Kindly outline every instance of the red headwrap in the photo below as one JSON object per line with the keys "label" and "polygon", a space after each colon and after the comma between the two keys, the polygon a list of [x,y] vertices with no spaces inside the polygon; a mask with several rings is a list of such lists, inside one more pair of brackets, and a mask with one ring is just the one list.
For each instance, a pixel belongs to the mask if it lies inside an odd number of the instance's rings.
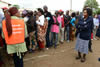
{"label": "red headwrap", "polygon": [[5,12],[6,22],[6,27],[8,32],[8,36],[11,36],[12,32],[12,28],[11,21],[11,16],[14,16],[18,11],[19,10],[15,7],[11,7],[8,11],[9,12]]}
{"label": "red headwrap", "polygon": [[59,10],[58,12],[65,12],[63,10]]}
{"label": "red headwrap", "polygon": [[18,11],[19,10],[15,7],[13,7],[8,10],[11,16],[15,15]]}

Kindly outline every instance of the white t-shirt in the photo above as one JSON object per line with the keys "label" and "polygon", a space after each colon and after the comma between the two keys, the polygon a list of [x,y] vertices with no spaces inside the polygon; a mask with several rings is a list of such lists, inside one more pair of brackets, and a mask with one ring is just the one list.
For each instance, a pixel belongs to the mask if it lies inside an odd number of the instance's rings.
{"label": "white t-shirt", "polygon": [[38,18],[40,19],[36,21],[36,23],[42,26],[44,25],[44,21],[45,19],[44,15],[43,15]]}
{"label": "white t-shirt", "polygon": [[24,17],[24,22],[26,23],[27,22],[29,18],[28,17]]}
{"label": "white t-shirt", "polygon": [[99,19],[95,18],[93,20],[94,24],[94,28],[96,28],[96,26],[99,26]]}

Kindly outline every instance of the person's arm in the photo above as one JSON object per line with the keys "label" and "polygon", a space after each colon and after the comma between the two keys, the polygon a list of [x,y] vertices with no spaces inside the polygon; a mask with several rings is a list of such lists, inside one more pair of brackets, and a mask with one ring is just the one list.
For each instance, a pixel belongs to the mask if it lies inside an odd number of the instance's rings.
{"label": "person's arm", "polygon": [[50,13],[50,23],[54,22],[53,17]]}
{"label": "person's arm", "polygon": [[70,23],[73,24],[71,25],[75,27],[75,24],[73,23],[75,20],[76,19],[72,19]]}
{"label": "person's arm", "polygon": [[93,28],[93,19],[88,19],[90,20],[86,21],[88,23],[84,24],[80,24],[80,27],[78,27],[82,30],[87,31],[89,29],[91,29],[92,32]]}
{"label": "person's arm", "polygon": [[54,20],[52,15],[49,11],[48,16],[50,19],[48,23],[48,24],[50,27],[53,23],[54,25]]}
{"label": "person's arm", "polygon": [[65,24],[67,25],[71,22],[69,21]]}
{"label": "person's arm", "polygon": [[5,38],[4,35],[3,30],[2,32],[2,38],[4,39]]}
{"label": "person's arm", "polygon": [[[54,21],[56,17],[55,16],[51,17],[53,18],[53,21]],[[57,23],[53,22],[51,22],[51,26],[52,25]]]}
{"label": "person's arm", "polygon": [[26,23],[25,25],[25,38],[29,37],[28,36],[28,33]]}

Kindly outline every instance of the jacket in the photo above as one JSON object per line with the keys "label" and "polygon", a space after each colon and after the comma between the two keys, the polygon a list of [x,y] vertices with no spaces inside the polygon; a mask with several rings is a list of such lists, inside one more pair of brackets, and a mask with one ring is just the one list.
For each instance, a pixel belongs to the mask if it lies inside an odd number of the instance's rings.
{"label": "jacket", "polygon": [[91,38],[91,31],[93,27],[93,18],[92,17],[88,17],[85,21],[84,18],[80,19],[77,25],[76,26],[77,29],[79,34],[80,34],[80,38],[84,40],[90,40]]}

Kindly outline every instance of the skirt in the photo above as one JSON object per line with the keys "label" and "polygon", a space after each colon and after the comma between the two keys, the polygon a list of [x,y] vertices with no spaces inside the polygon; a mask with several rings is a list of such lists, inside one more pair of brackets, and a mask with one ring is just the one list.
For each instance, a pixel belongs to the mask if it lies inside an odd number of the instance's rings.
{"label": "skirt", "polygon": [[84,40],[80,38],[79,39],[80,34],[78,34],[76,44],[75,50],[84,54],[88,54],[88,52],[89,40]]}

